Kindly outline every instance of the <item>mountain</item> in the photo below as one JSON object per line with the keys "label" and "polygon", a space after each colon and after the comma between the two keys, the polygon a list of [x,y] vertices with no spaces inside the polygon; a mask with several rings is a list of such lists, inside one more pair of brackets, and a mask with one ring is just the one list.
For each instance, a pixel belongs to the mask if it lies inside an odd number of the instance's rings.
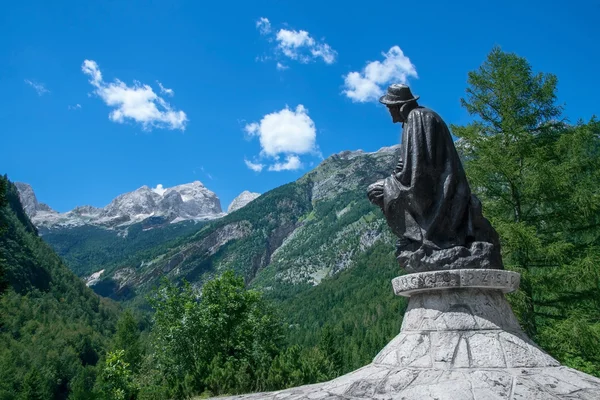
{"label": "mountain", "polygon": [[[67,399],[79,387],[79,396],[91,390],[93,382],[94,367],[105,353],[116,324],[118,309],[117,304],[98,296],[68,269],[52,249],[41,239],[26,213],[52,212],[37,202],[31,188],[22,185],[18,188],[0,175],[0,344],[0,399],[40,398]],[[18,196],[25,197],[22,205]]]}
{"label": "mountain", "polygon": [[164,245],[162,251],[133,255],[126,260],[108,266],[100,265],[91,273],[105,271],[92,287],[99,293],[116,298],[136,296],[150,289],[162,275],[166,275],[175,280],[186,279],[198,287],[214,275],[231,268],[244,275],[247,281],[253,285],[267,288],[279,285],[318,285],[324,278],[333,276],[348,268],[378,242],[389,243],[389,251],[393,251],[392,239],[380,211],[369,203],[366,197],[366,189],[369,184],[388,175],[397,163],[399,147],[394,146],[371,153],[346,151],[332,156],[298,180],[270,191],[256,198],[245,206],[209,223],[175,245]]}
{"label": "mountain", "polygon": [[143,221],[151,217],[160,217],[171,222],[177,222],[187,220],[208,220],[223,216],[219,198],[199,181],[166,188],[159,187],[153,190],[147,186],[143,186],[136,190],[118,196],[102,209],[90,206],[80,206],[66,213],[59,213],[42,203],[38,203],[34,192],[30,185],[23,183],[16,183],[21,200],[25,206],[25,210],[32,221],[44,234],[47,230],[69,228],[90,225],[113,229],[126,227],[132,224]]}
{"label": "mountain", "polygon": [[250,202],[260,196],[260,193],[253,193],[248,191],[244,191],[234,199],[230,204],[227,210],[228,214],[245,206]]}

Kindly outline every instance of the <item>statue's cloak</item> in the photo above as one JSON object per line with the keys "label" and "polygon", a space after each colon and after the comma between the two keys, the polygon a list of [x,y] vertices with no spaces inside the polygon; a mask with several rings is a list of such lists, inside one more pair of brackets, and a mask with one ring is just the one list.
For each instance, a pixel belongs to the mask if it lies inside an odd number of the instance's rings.
{"label": "statue's cloak", "polygon": [[482,215],[480,202],[471,192],[460,160],[448,127],[437,113],[424,107],[418,107],[410,111],[402,131],[401,151],[402,167],[384,181],[384,192],[383,211],[393,232],[400,237],[404,237],[421,244],[421,248],[437,250],[460,246],[469,247],[473,242],[480,241],[491,243],[499,251],[498,236],[489,223]]}

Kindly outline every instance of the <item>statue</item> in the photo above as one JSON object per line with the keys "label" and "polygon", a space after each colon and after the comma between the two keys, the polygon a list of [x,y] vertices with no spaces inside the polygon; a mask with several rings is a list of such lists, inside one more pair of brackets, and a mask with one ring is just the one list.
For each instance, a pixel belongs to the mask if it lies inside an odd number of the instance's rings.
{"label": "statue", "polygon": [[409,272],[471,268],[503,269],[498,235],[487,219],[483,218],[480,201],[471,193],[464,170],[448,127],[437,113],[418,104],[419,96],[413,96],[409,87],[402,84],[393,84],[379,101],[388,107],[393,123],[402,123],[402,136],[399,162],[390,176],[369,186],[368,195],[370,201],[381,208],[393,233],[399,237],[396,256],[401,266]]}

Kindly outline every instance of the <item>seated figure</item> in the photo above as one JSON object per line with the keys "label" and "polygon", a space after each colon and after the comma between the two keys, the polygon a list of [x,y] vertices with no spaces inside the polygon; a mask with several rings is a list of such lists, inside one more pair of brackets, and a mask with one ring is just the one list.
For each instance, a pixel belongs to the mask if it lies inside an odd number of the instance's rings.
{"label": "seated figure", "polygon": [[483,217],[480,201],[471,192],[465,173],[448,127],[439,115],[430,109],[417,105],[418,96],[413,96],[408,85],[394,84],[389,87],[387,92],[379,101],[387,106],[394,123],[402,123],[403,127],[399,162],[390,176],[369,186],[368,191],[369,200],[381,208],[393,233],[399,237],[397,245],[397,258],[401,266],[410,272],[466,268],[503,268],[498,235],[487,219]]}

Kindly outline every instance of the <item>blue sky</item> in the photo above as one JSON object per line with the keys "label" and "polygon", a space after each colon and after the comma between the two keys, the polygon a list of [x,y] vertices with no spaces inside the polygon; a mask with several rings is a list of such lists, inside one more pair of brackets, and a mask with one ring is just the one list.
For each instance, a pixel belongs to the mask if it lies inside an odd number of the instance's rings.
{"label": "blue sky", "polygon": [[286,0],[227,2],[185,1],[4,1],[0,21],[0,133],[0,173],[6,173],[11,180],[31,183],[40,200],[61,212],[82,204],[104,206],[117,195],[145,185],[166,187],[199,180],[220,197],[223,209],[244,189],[261,193],[300,177],[327,156],[345,150],[373,151],[398,142],[400,126],[392,124],[385,108],[372,99],[390,82],[406,78],[414,93],[421,96],[421,103],[438,111],[449,125],[467,123],[470,119],[458,102],[466,87],[467,73],[480,65],[494,45],[527,58],[535,70],[557,74],[559,102],[566,104],[565,114],[572,122],[600,113],[597,96],[600,91],[599,31],[596,26],[600,5],[594,1],[483,1],[375,2],[353,1],[290,1]]}

